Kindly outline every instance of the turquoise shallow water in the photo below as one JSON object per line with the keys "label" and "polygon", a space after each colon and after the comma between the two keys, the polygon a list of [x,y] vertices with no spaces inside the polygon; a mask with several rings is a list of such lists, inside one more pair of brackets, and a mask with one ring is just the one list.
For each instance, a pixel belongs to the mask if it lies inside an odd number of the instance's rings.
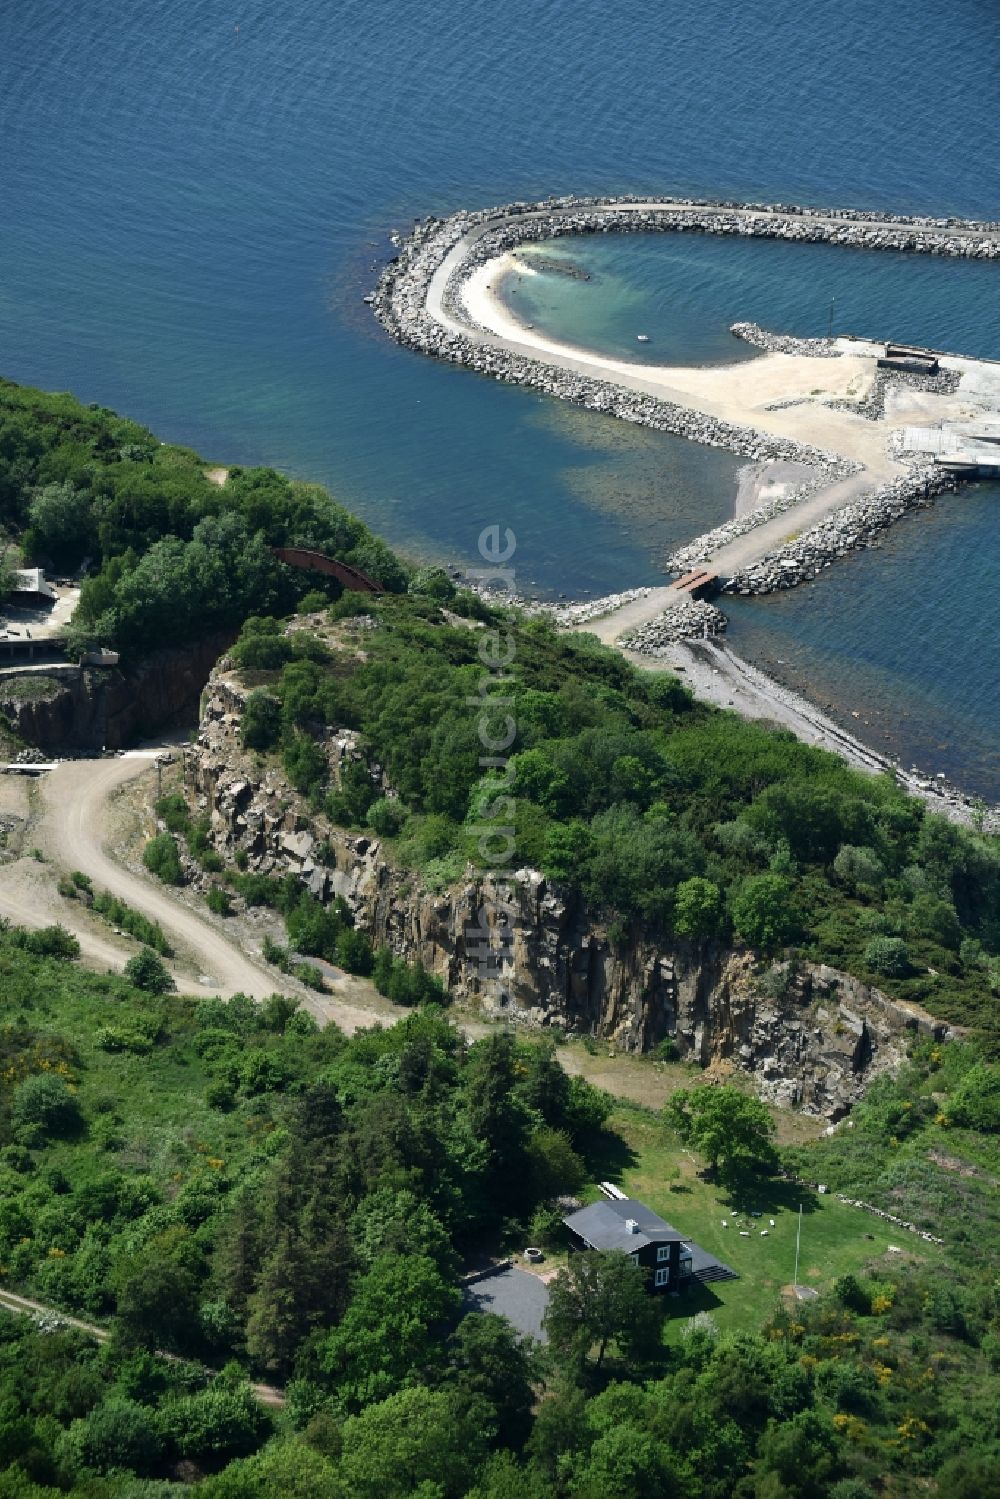
{"label": "turquoise shallow water", "polygon": [[[587,274],[588,280],[546,270],[534,275],[513,273],[504,282],[504,296],[521,319],[614,357],[649,363],[717,364],[753,357],[758,352],[728,332],[733,322],[747,321],[804,338],[838,333],[924,344],[963,354],[1000,359],[1000,273],[993,263],[878,252],[822,244],[808,245],[696,235],[619,233],[563,237],[537,245],[537,252]],[[522,256],[529,265],[536,247],[529,247]],[[644,333],[650,342],[637,343],[637,333]]]}
{"label": "turquoise shallow water", "polygon": [[[470,560],[480,527],[496,520],[516,529],[521,578],[553,592],[597,592],[659,579],[659,560],[674,542],[722,519],[731,508],[736,465],[730,458],[584,414],[395,349],[362,307],[391,228],[421,215],[565,190],[720,195],[996,216],[1000,69],[993,8],[979,0],[844,1],[834,9],[819,0],[674,0],[671,6],[511,0],[501,9],[482,0],[240,0],[156,0],[130,8],[109,0],[39,0],[0,9],[0,371],[119,407],[221,461],[269,462],[322,481],[395,541],[423,553]],[[872,264],[791,273],[744,244],[743,266],[728,269],[740,316],[751,291],[777,320],[789,275],[811,293],[785,312],[824,321],[830,276],[843,277],[845,305],[872,292]],[[824,629],[823,648],[850,673],[858,656],[850,631],[869,603],[880,636],[908,639],[910,609],[859,563]],[[683,241],[672,276],[688,300],[703,359],[725,344],[721,261],[679,263],[710,243]],[[920,712],[955,714],[978,682],[971,648],[962,645],[947,676]],[[990,639],[987,602],[934,577],[927,579],[964,621],[963,642]],[[669,337],[642,273],[623,328]],[[997,556],[995,528],[986,514],[980,526],[958,525],[957,553]],[[810,651],[809,606],[781,601],[789,650]],[[753,613],[762,650],[778,614],[765,603]],[[705,331],[699,287],[715,288],[715,332]],[[997,299],[987,285],[958,295],[984,313]],[[940,280],[926,290],[927,313],[952,297]],[[901,701],[891,669],[871,666],[892,699]],[[910,106],[932,87],[932,108]],[[629,240],[607,245],[629,260]],[[963,765],[985,763],[971,745]]]}

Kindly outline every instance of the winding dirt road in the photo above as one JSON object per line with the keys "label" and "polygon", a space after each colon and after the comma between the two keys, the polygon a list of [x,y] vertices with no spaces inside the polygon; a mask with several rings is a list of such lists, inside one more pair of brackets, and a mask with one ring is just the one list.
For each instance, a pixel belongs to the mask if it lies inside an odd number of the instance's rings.
{"label": "winding dirt road", "polygon": [[179,954],[169,966],[181,991],[227,998],[239,992],[261,1000],[278,990],[296,997],[322,1023],[333,1021],[348,1034],[381,1020],[394,1020],[401,1013],[372,993],[369,1003],[352,1003],[355,996],[367,1001],[364,982],[344,976],[333,993],[321,995],[268,968],[232,938],[166,887],[118,862],[107,849],[113,795],[130,781],[149,771],[162,749],[146,749],[116,758],[66,761],[42,777],[27,840],[44,855],[44,863],[28,856],[0,867],[0,914],[18,925],[39,928],[59,921],[79,939],[83,958],[93,966],[120,971],[136,944],[116,941],[85,908],[58,896],[55,880],[58,874],[78,870],[161,926]]}
{"label": "winding dirt road", "polygon": [[105,850],[109,798],[125,783],[151,768],[156,751],[139,751],[115,759],[65,761],[44,778],[41,788],[43,813],[35,835],[41,849],[65,870],[79,870],[160,925],[175,941],[178,948],[194,956],[199,973],[212,981],[198,986],[202,992],[244,993],[254,998],[263,999],[275,991],[275,977],[248,957],[204,919],[151,880],[126,869]]}

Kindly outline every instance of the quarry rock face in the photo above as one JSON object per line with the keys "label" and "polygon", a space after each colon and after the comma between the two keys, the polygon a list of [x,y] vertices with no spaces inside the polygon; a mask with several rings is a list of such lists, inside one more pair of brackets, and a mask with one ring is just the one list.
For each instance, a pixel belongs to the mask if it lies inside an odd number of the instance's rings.
{"label": "quarry rock face", "polygon": [[[140,738],[153,735],[180,722],[190,722],[197,714],[200,694],[221,651],[232,642],[232,633],[209,635],[192,647],[155,651],[134,668],[82,668],[77,674],[53,677],[54,689],[47,697],[17,699],[15,683],[3,712],[13,731],[28,744],[52,754],[92,754],[122,748]],[[47,677],[44,660],[39,662],[35,677]]]}
{"label": "quarry rock face", "polygon": [[[186,791],[196,812],[209,814],[213,844],[228,862],[239,855],[246,868],[274,875],[295,874],[323,902],[341,896],[372,941],[438,975],[457,998],[476,1001],[491,1015],[568,1034],[591,1034],[628,1053],[648,1051],[669,1038],[678,1056],[722,1075],[735,1070],[749,1075],[763,1097],[833,1121],[846,1113],[878,1073],[898,1067],[913,1032],[945,1037],[948,1027],[837,970],[820,965],[779,963],[764,972],[752,953],[715,943],[693,944],[633,930],[625,942],[574,893],[525,868],[500,877],[468,868],[464,877],[441,891],[425,888],[413,872],[393,867],[375,836],[339,828],[311,812],[276,767],[247,754],[240,746],[239,727],[246,690],[222,662],[208,684],[198,740],[185,750]],[[333,775],[356,753],[351,733],[335,731],[325,741]]]}

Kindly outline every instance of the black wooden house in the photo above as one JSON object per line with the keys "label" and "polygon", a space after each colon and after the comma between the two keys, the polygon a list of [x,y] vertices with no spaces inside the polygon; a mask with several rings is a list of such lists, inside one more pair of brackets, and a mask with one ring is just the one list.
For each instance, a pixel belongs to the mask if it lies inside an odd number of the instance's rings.
{"label": "black wooden house", "polygon": [[735,1273],[680,1233],[639,1200],[623,1198],[597,1201],[566,1216],[563,1221],[570,1233],[573,1250],[615,1250],[629,1254],[634,1262],[648,1272],[649,1288],[656,1293],[682,1291],[694,1280],[701,1281],[735,1278]]}

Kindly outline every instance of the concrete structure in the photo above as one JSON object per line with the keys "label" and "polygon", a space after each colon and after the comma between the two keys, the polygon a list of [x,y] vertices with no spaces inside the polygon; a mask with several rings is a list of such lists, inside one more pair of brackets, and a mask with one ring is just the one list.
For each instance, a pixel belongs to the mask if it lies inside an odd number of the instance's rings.
{"label": "concrete structure", "polygon": [[34,595],[41,600],[46,600],[54,603],[58,597],[56,589],[45,579],[44,570],[37,568],[19,569],[14,572],[14,584],[15,592],[19,595]]}

